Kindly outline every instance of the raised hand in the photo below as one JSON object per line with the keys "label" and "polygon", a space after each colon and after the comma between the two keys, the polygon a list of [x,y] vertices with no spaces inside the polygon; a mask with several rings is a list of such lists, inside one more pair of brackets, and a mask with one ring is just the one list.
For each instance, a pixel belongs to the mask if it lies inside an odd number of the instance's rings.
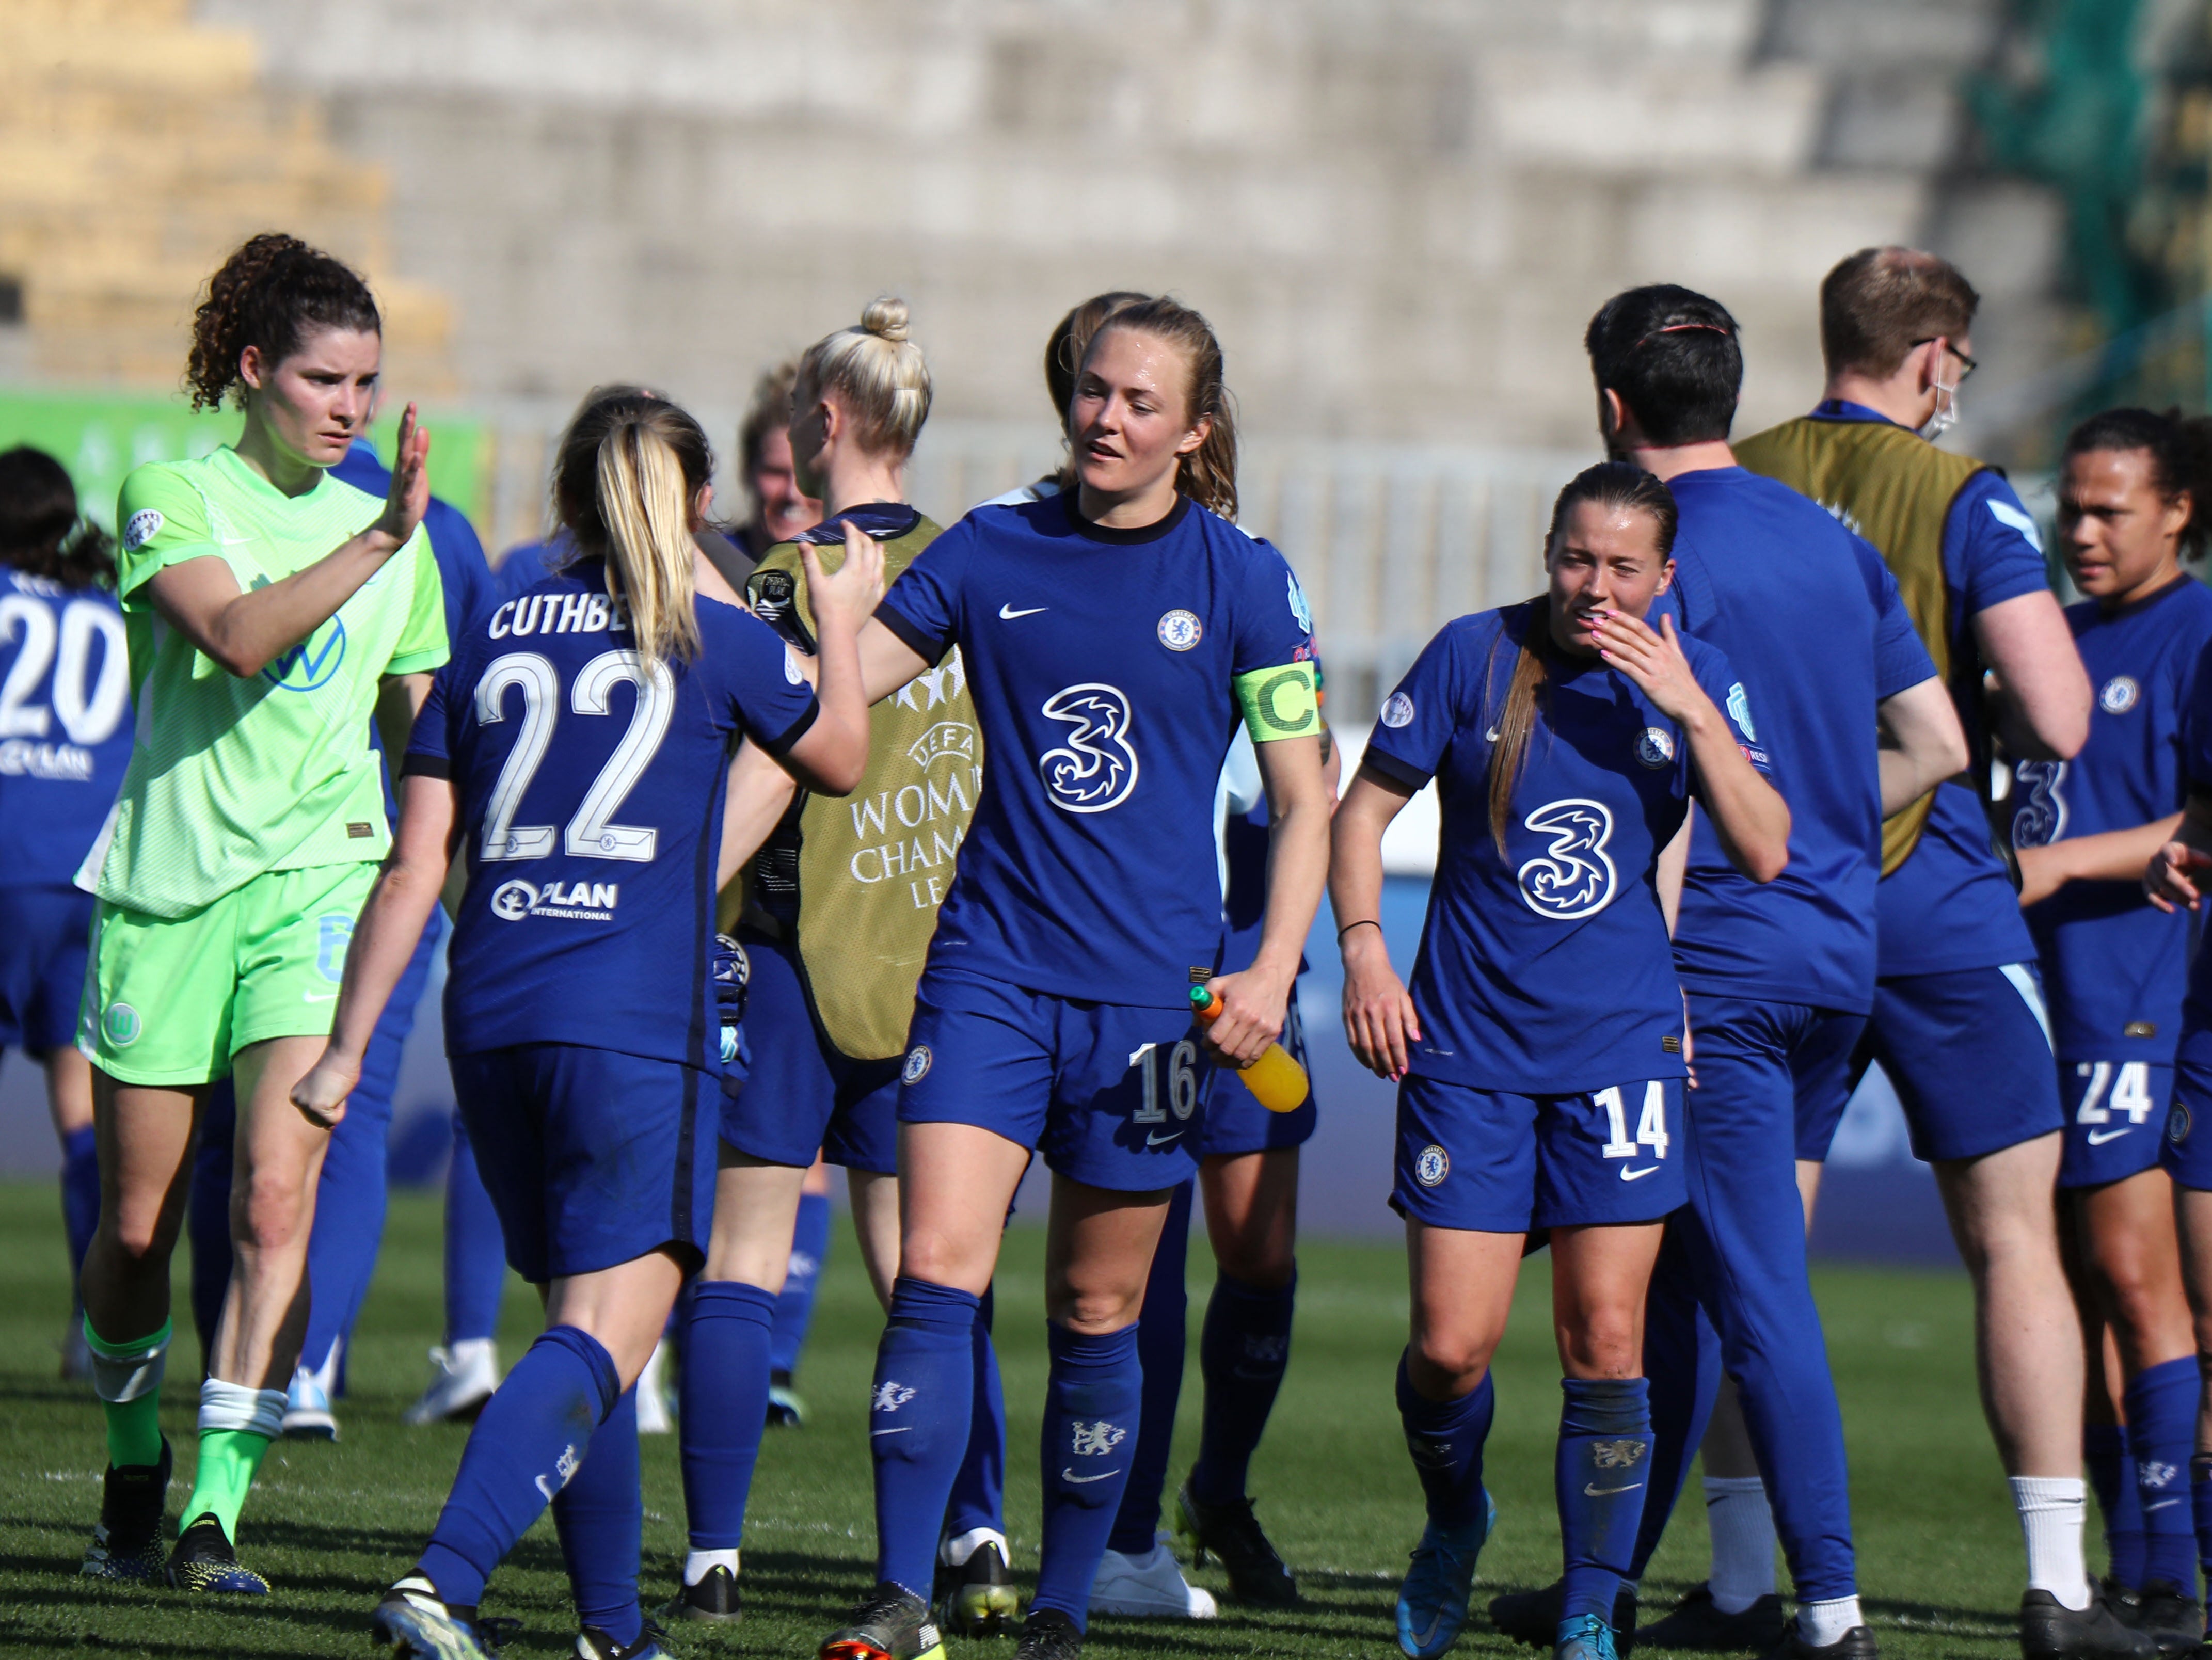
{"label": "raised hand", "polygon": [[847,556],[836,574],[824,571],[813,543],[804,539],[799,544],[801,559],[817,628],[826,633],[834,624],[854,635],[870,619],[884,593],[882,546],[848,520],[842,523]]}
{"label": "raised hand", "polygon": [[394,549],[404,546],[415,532],[427,510],[430,492],[428,459],[430,445],[430,433],[418,425],[416,406],[410,402],[403,411],[385,509],[374,528],[392,539]]}
{"label": "raised hand", "polygon": [[1601,659],[1629,678],[1662,713],[1677,722],[1686,722],[1694,712],[1711,707],[1711,701],[1697,682],[1682,650],[1671,616],[1662,614],[1660,631],[1656,632],[1641,619],[1609,610],[1600,616],[1595,635]]}

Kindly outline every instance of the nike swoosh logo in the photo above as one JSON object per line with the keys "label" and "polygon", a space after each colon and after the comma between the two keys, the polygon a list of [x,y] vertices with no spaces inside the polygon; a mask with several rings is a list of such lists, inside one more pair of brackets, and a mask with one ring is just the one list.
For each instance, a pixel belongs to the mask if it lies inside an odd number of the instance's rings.
{"label": "nike swoosh logo", "polygon": [[339,994],[336,992],[326,994],[302,993],[303,1001],[309,1003],[333,1000]]}
{"label": "nike swoosh logo", "polygon": [[1184,1132],[1178,1131],[1166,1137],[1161,1137],[1156,1134],[1149,1134],[1146,1144],[1148,1148],[1168,1145],[1178,1140]]}
{"label": "nike swoosh logo", "polygon": [[889,1428],[871,1430],[871,1437],[907,1432],[915,1426],[910,1425]]}
{"label": "nike swoosh logo", "polygon": [[1584,1490],[1585,1495],[1591,1497],[1610,1496],[1638,1489],[1644,1484],[1639,1482],[1617,1487],[1601,1489],[1586,1482]]}
{"label": "nike swoosh logo", "polygon": [[2177,1497],[2145,1505],[2142,1508],[2147,1512],[2179,1504],[2182,1500]]}
{"label": "nike swoosh logo", "polygon": [[2089,1146],[2100,1146],[2130,1133],[2134,1126],[2130,1125],[2114,1129],[2091,1132],[2087,1139]]}
{"label": "nike swoosh logo", "polygon": [[1064,1480],[1074,1484],[1084,1484],[1102,1481],[1120,1473],[1119,1469],[1107,1471],[1097,1475],[1078,1476],[1070,1469],[1063,1467],[1062,1476]]}
{"label": "nike swoosh logo", "polygon": [[1002,604],[998,614],[1001,620],[1013,620],[1031,615],[1037,614],[1048,608],[1042,606],[1018,610],[1013,609],[1007,604]]}
{"label": "nike swoosh logo", "polygon": [[1633,1182],[1656,1172],[1662,1166],[1656,1164],[1640,1169],[1622,1169],[1619,1173],[1620,1181]]}

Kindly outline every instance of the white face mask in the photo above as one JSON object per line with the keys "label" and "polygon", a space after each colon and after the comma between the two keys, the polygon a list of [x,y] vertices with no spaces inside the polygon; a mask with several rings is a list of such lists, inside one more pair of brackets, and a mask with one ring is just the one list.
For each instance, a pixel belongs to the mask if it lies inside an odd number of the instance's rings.
{"label": "white face mask", "polygon": [[1959,384],[1947,384],[1937,379],[1933,385],[1939,396],[1936,409],[1923,425],[1918,429],[1918,435],[1931,442],[1939,438],[1954,425],[1958,418]]}

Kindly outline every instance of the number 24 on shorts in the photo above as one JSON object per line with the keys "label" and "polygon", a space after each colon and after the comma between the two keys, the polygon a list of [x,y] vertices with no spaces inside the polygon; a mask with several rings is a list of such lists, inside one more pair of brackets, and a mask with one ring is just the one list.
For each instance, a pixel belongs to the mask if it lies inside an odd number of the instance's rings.
{"label": "number 24 on shorts", "polygon": [[1631,1159],[1642,1156],[1640,1149],[1649,1148],[1651,1157],[1663,1160],[1672,1142],[1666,1127],[1664,1083],[1652,1079],[1644,1085],[1644,1095],[1633,1140],[1628,1135],[1626,1104],[1621,1088],[1615,1086],[1597,1091],[1590,1098],[1606,1111],[1609,1134],[1601,1152],[1607,1159]]}

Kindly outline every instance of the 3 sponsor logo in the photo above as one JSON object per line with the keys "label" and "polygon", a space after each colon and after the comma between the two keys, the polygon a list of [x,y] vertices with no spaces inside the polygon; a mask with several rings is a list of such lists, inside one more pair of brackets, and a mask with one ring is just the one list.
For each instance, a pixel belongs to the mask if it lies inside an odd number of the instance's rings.
{"label": "3 sponsor logo", "polygon": [[1524,902],[1537,914],[1559,921],[1577,920],[1601,911],[1613,897],[1618,886],[1615,867],[1605,851],[1613,827],[1610,811],[1601,803],[1583,799],[1565,799],[1542,806],[1524,818],[1524,828],[1552,838],[1546,854],[1522,864],[1516,877]]}
{"label": "3 sponsor logo", "polygon": [[1066,812],[1085,814],[1109,811],[1129,798],[1139,775],[1139,757],[1127,739],[1133,718],[1130,699],[1118,688],[1101,683],[1082,683],[1065,688],[1047,699],[1040,711],[1047,719],[1067,724],[1072,729],[1064,745],[1048,750],[1038,760],[1040,775],[1053,804]]}

